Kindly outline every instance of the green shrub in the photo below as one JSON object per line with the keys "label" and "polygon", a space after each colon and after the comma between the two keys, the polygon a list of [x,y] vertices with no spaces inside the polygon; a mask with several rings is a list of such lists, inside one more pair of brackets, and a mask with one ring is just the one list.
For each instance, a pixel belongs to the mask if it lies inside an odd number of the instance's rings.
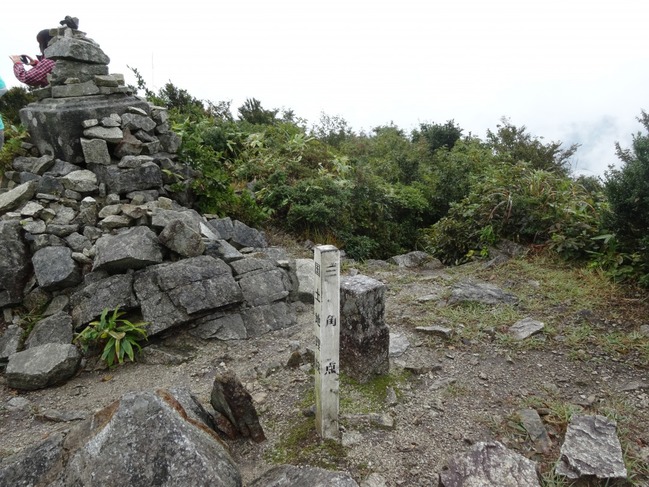
{"label": "green shrub", "polygon": [[482,180],[473,186],[469,195],[460,202],[452,205],[447,216],[428,229],[425,234],[428,249],[446,263],[461,262],[474,255],[485,255],[489,246],[502,239],[509,239],[517,242],[547,245],[566,257],[586,257],[588,252],[600,250],[601,244],[594,238],[601,234],[599,216],[604,204],[600,195],[591,193],[571,179],[555,172],[534,169],[528,164],[520,163],[512,165],[491,166]]}
{"label": "green shrub", "polygon": [[146,340],[147,336],[146,327],[147,323],[141,322],[133,323],[121,317],[127,313],[120,312],[118,305],[109,316],[109,309],[104,309],[98,321],[91,322],[86,328],[76,335],[74,341],[80,344],[85,352],[90,347],[104,347],[100,358],[111,368],[116,362],[122,364],[125,356],[134,362],[134,351],[142,349],[138,341]]}
{"label": "green shrub", "polygon": [[610,211],[606,213],[606,224],[613,234],[614,250],[610,248],[607,254],[599,257],[609,257],[609,261],[614,264],[606,269],[618,274],[622,271],[622,275],[636,278],[644,285],[649,285],[649,114],[644,111],[638,119],[647,133],[638,133],[633,136],[632,148],[623,150],[620,145],[616,144],[617,154],[622,163],[620,168],[611,167],[605,176],[604,188],[610,205]]}

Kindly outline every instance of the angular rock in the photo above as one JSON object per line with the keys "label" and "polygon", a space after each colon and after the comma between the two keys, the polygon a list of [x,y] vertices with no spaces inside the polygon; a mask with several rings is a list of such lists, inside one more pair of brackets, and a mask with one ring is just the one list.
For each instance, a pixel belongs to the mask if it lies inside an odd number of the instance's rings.
{"label": "angular rock", "polygon": [[184,257],[195,257],[203,254],[205,250],[205,246],[202,239],[201,235],[186,223],[180,220],[173,220],[168,224],[158,236],[159,241],[168,248],[173,251]]}
{"label": "angular rock", "polygon": [[362,383],[369,381],[373,376],[389,373],[389,355],[390,341],[389,330],[385,322],[385,285],[379,281],[364,275],[359,275],[341,279],[340,290],[340,366],[349,376]]}
{"label": "angular rock", "polygon": [[2,459],[0,463],[0,486],[35,486],[46,485],[46,479],[50,478],[51,473],[57,469],[63,461],[64,453],[63,446],[65,435],[61,433],[54,433],[41,443],[24,449],[13,455]]}
{"label": "angular rock", "polygon": [[23,231],[18,221],[0,221],[0,254],[2,257],[0,260],[0,308],[5,306],[19,303],[23,298],[24,287],[31,273],[31,268],[29,258],[29,250],[26,242],[23,237]]}
{"label": "angular rock", "polygon": [[45,54],[48,58],[56,60],[63,59],[83,62],[90,64],[109,65],[110,59],[101,49],[97,44],[85,39],[69,37],[62,37],[58,36],[56,42],[51,43],[45,50]]}
{"label": "angular rock", "polygon": [[401,334],[390,333],[389,348],[389,357],[397,357],[403,355],[411,345],[408,339],[405,335]]}
{"label": "angular rock", "polygon": [[23,342],[23,335],[24,331],[19,325],[9,325],[0,338],[0,363],[5,363],[10,356],[18,352],[22,346]]}
{"label": "angular rock", "polygon": [[88,64],[88,63],[62,59],[58,59],[51,74],[51,84],[62,84],[69,78],[76,78],[83,82],[89,81],[95,79],[95,76],[107,75],[109,71],[108,66],[99,64]]}
{"label": "angular rock", "polygon": [[6,372],[7,386],[17,389],[26,390],[33,390],[43,388],[66,381],[76,373],[81,359],[81,355],[76,347],[71,344],[49,343],[31,348],[27,350],[11,355],[8,361]]}
{"label": "angular rock", "polygon": [[477,442],[468,452],[455,455],[448,461],[448,468],[439,473],[439,487],[472,487],[477,486],[520,487],[541,487],[534,462],[507,448],[499,442]]}
{"label": "angular rock", "polygon": [[358,483],[347,472],[337,472],[314,467],[306,466],[280,465],[282,466],[273,467],[260,477],[251,483],[249,487],[354,487],[358,487]]}
{"label": "angular rock", "polygon": [[240,314],[218,314],[209,316],[196,320],[197,326],[191,330],[191,334],[202,339],[235,340],[240,340],[247,339],[248,335],[246,329],[243,319]]}
{"label": "angular rock", "polygon": [[425,326],[415,327],[416,330],[427,334],[434,335],[444,338],[450,338],[453,334],[453,329],[451,328],[441,326],[437,325],[432,325],[430,326]]}
{"label": "angular rock", "polygon": [[574,415],[570,421],[560,453],[560,459],[555,469],[557,474],[573,479],[589,476],[593,476],[602,479],[627,478],[627,473],[623,458],[622,450],[617,434],[617,427],[616,422],[603,416],[595,415]]}
{"label": "angular rock", "polygon": [[531,336],[540,332],[544,327],[544,323],[528,317],[517,322],[509,328],[509,333],[517,340],[523,340]]}
{"label": "angular rock", "polygon": [[203,221],[201,216],[196,211],[185,209],[181,211],[157,207],[153,209],[151,220],[151,225],[155,228],[162,229],[169,225],[173,221],[179,220],[185,223],[195,231],[200,233],[200,225]]}
{"label": "angular rock", "polygon": [[53,486],[60,487],[75,485],[121,485],[133,487],[172,486],[184,487],[216,485],[224,487],[241,487],[241,478],[237,467],[221,440],[206,422],[208,415],[192,395],[188,391],[181,395],[178,390],[159,389],[154,392],[148,391],[127,393],[117,401],[74,428],[64,440],[68,456],[67,461],[60,469]]}
{"label": "angular rock", "polygon": [[26,349],[50,343],[71,344],[73,337],[73,333],[72,318],[66,313],[60,312],[39,321],[35,324],[25,343]]}
{"label": "angular rock", "polygon": [[105,231],[110,231],[122,228],[130,227],[132,221],[131,218],[125,215],[109,215],[101,220],[98,224],[99,228]]}
{"label": "angular rock", "polygon": [[115,235],[106,235],[98,239],[96,243],[96,256],[93,271],[102,269],[111,272],[124,272],[129,269],[140,269],[149,265],[162,263],[163,258],[156,234],[149,227],[140,226],[125,230]]}
{"label": "angular rock", "polygon": [[388,262],[396,265],[400,267],[404,267],[409,268],[419,267],[430,262],[436,261],[436,263],[439,263],[439,267],[443,267],[440,261],[434,258],[427,253],[422,251],[413,251],[406,254],[399,255],[391,257]]}
{"label": "angular rock", "polygon": [[134,287],[136,295],[140,302],[144,320],[150,323],[149,328],[149,335],[158,333],[175,325],[185,323],[219,308],[241,302],[243,298],[241,290],[235,281],[227,264],[208,256],[201,256],[182,260],[174,263],[152,266],[135,276]]}
{"label": "angular rock", "polygon": [[295,259],[295,273],[297,281],[297,287],[294,294],[293,299],[306,303],[313,303],[314,284],[315,276],[315,263],[313,259]]}
{"label": "angular rock", "polygon": [[[238,282],[243,294],[245,301],[252,306],[265,305],[284,299],[288,296],[291,288],[290,280],[287,273],[282,269],[276,268],[267,271],[247,273],[237,278]],[[245,259],[234,262],[233,264],[247,261],[248,259]]]}
{"label": "angular rock", "polygon": [[219,234],[221,238],[225,240],[229,240],[233,237],[234,233],[234,225],[230,217],[224,217],[226,218],[214,219],[208,220],[208,224]]}
{"label": "angular rock", "polygon": [[43,175],[53,167],[55,163],[54,157],[49,155],[45,155],[38,158],[34,157],[19,157],[15,158],[12,164],[13,168],[19,171],[27,172],[38,175]]}
{"label": "angular rock", "polygon": [[147,162],[136,168],[127,168],[123,169],[113,165],[89,164],[90,169],[95,173],[99,182],[105,184],[109,192],[119,194],[123,194],[131,192],[152,189],[157,189],[162,187],[162,174],[159,166],[152,162]]}
{"label": "angular rock", "polygon": [[133,309],[139,307],[139,303],[135,295],[133,288],[133,278],[132,274],[118,274],[95,281],[89,284],[71,296],[70,302],[72,309],[72,322],[75,328],[88,323],[99,317],[104,309],[114,309],[118,306],[124,310]]}
{"label": "angular rock", "polygon": [[486,304],[497,304],[501,303],[508,304],[513,304],[518,302],[518,298],[512,294],[504,291],[496,286],[490,283],[466,281],[456,284],[452,290],[448,303],[452,304],[465,301],[478,302]]}
{"label": "angular rock", "polygon": [[551,448],[552,444],[546,429],[538,413],[535,409],[528,408],[517,411],[519,412],[517,413],[524,428],[528,434],[535,448],[538,452],[545,453]]}
{"label": "angular rock", "polygon": [[81,281],[81,276],[79,267],[72,258],[72,251],[67,247],[57,247],[45,247],[35,252],[32,258],[32,262],[38,283],[44,290],[55,290],[73,286],[77,284]]}
{"label": "angular rock", "polygon": [[[233,223],[233,230],[230,242],[233,246],[239,249],[246,247],[260,248],[267,247],[267,243],[262,233],[255,229],[250,227],[239,221],[236,219]],[[223,232],[219,234],[223,236]]]}
{"label": "angular rock", "polygon": [[109,165],[111,162],[111,157],[108,149],[108,145],[106,141],[101,139],[91,139],[81,138],[81,145],[85,161],[90,164],[94,164]]}
{"label": "angular rock", "polygon": [[220,259],[228,263],[245,258],[235,247],[231,245],[225,240],[219,239],[220,240],[211,241],[206,244],[205,255],[209,255],[215,258]]}
{"label": "angular rock", "polygon": [[33,181],[26,182],[6,192],[0,194],[0,215],[2,215],[9,211],[16,209],[27,202],[35,195],[38,185],[38,181],[32,180]]}
{"label": "angular rock", "polygon": [[294,310],[286,303],[282,301],[278,301],[268,305],[262,305],[240,311],[244,322],[248,337],[255,337],[260,336],[271,331],[287,328],[296,324],[297,320]]}
{"label": "angular rock", "polygon": [[250,438],[259,443],[265,440],[265,435],[258,419],[258,415],[253,403],[252,398],[246,389],[233,372],[227,371],[216,376],[213,385],[210,398],[210,402],[215,410],[225,416],[236,429],[241,437]]}
{"label": "angular rock", "polygon": [[[122,95],[118,96],[97,95],[92,97],[74,98],[47,98],[31,104],[20,111],[21,120],[30,133],[31,139],[41,154],[53,154],[56,158],[73,163],[79,163],[84,162],[80,139],[83,137],[83,122],[90,119],[101,119],[114,113],[120,115],[126,111],[128,106],[149,107],[146,102],[135,97]],[[87,138],[99,138],[115,143],[121,140],[121,130],[117,128],[117,132],[110,135],[104,132],[100,138],[92,136]]]}
{"label": "angular rock", "polygon": [[125,113],[122,117],[122,128],[127,129],[133,131],[137,130],[152,131],[156,127],[156,123],[149,117],[145,115],[136,114],[132,113]]}
{"label": "angular rock", "polygon": [[118,143],[122,140],[124,135],[122,130],[117,127],[111,127],[93,126],[83,131],[83,135],[87,138],[92,139],[97,139],[112,143]]}
{"label": "angular rock", "polygon": [[238,260],[230,264],[236,277],[244,274],[256,272],[261,273],[273,270],[277,268],[276,264],[269,260],[252,257],[249,257],[244,259]]}
{"label": "angular rock", "polygon": [[96,192],[98,189],[97,177],[92,171],[86,170],[78,170],[70,173],[60,179],[64,187],[67,189],[81,193],[89,193]]}

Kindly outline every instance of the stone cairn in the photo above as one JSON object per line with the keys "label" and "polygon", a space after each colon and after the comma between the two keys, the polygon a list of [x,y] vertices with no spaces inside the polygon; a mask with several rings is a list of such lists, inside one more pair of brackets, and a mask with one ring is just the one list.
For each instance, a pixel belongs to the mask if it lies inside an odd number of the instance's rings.
{"label": "stone cairn", "polygon": [[[30,133],[30,141],[23,146],[29,155],[14,159],[12,170],[6,171],[0,187],[0,314],[5,330],[0,339],[0,367],[5,367],[8,387],[27,390],[45,387],[67,380],[78,371],[81,356],[72,342],[73,331],[80,331],[106,308],[117,308],[143,316],[150,336],[184,327],[203,339],[244,339],[296,324],[291,298],[297,294],[294,266],[282,250],[269,248],[262,233],[226,216],[202,215],[192,209],[191,183],[197,173],[177,159],[180,137],[170,130],[167,111],[133,95],[120,74],[108,74],[109,59],[97,44],[80,31],[66,26],[50,30],[53,38],[44,54],[57,62],[48,87],[36,91],[39,100],[20,111],[21,120]],[[44,316],[25,338],[21,317],[26,312]]]}

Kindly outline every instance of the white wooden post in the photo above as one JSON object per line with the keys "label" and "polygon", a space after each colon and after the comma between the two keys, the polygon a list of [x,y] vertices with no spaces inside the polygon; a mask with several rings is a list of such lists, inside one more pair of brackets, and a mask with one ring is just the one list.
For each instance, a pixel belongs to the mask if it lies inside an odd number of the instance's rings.
{"label": "white wooden post", "polygon": [[315,356],[316,430],[323,439],[339,439],[338,417],[339,413],[339,353],[340,331],[340,265],[339,250],[333,245],[320,245],[315,247],[314,254],[315,269],[314,284],[314,308],[316,347]]}

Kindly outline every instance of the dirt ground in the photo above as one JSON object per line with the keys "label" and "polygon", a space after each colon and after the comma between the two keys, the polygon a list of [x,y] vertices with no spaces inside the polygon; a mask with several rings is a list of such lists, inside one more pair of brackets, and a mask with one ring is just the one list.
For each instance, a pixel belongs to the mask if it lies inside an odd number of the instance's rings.
{"label": "dirt ground", "polygon": [[[471,443],[496,439],[540,463],[545,485],[551,485],[551,467],[556,461],[565,428],[565,414],[579,409],[589,413],[613,411],[630,453],[626,462],[634,461],[633,472],[648,472],[649,442],[649,371],[638,357],[616,358],[594,352],[584,361],[575,350],[558,341],[542,340],[534,347],[522,347],[485,335],[464,335],[461,324],[450,324],[457,330],[454,339],[423,335],[412,324],[440,324],[435,310],[444,305],[444,294],[455,277],[455,268],[428,271],[370,265],[360,270],[386,284],[386,321],[394,339],[408,340],[407,350],[391,359],[390,377],[367,388],[343,381],[341,392],[342,446],[323,445],[310,430],[313,419],[307,416],[313,397],[313,375],[308,366],[292,368],[285,366],[294,350],[305,352],[314,345],[312,306],[298,304],[298,324],[291,328],[241,342],[201,341],[182,331],[151,344],[141,361],[107,370],[93,370],[90,366],[61,386],[30,392],[11,391],[0,373],[0,457],[40,441],[54,431],[68,429],[75,423],[57,420],[58,413],[77,413],[81,416],[103,407],[129,391],[180,386],[189,388],[206,407],[216,372],[225,368],[234,370],[255,399],[267,440],[259,444],[244,440],[229,443],[246,485],[278,462],[312,462],[349,471],[360,484],[372,473],[380,475],[386,486],[436,486],[438,473],[451,455],[465,451]],[[515,412],[524,406],[538,408],[552,439],[552,449],[544,454],[536,452],[515,418]],[[649,485],[641,474],[626,485]],[[24,398],[29,402],[21,405],[12,398]]]}

